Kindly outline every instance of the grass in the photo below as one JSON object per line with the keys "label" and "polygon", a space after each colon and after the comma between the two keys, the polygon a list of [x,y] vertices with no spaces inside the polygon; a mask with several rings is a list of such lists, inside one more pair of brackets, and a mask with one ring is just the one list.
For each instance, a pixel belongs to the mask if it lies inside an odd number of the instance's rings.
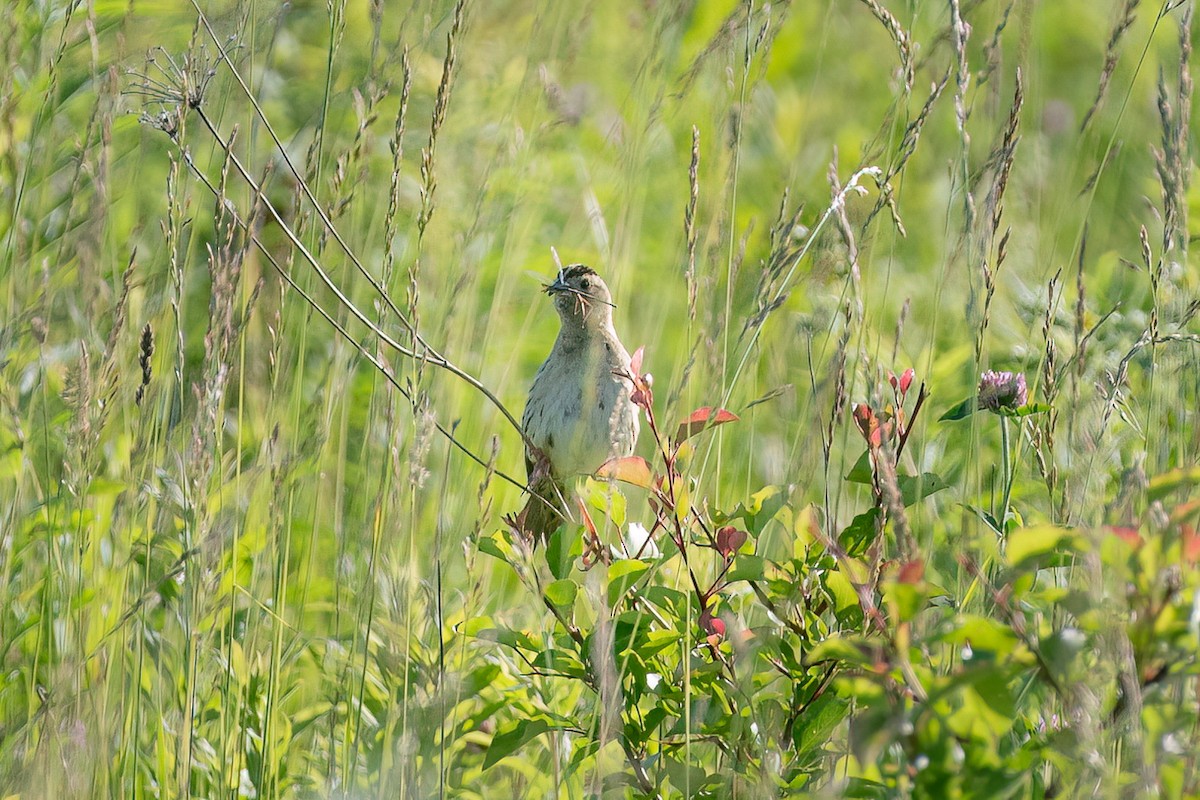
{"label": "grass", "polygon": [[[1192,3],[864,3],[518,4],[18,4],[0,36],[9,65],[0,86],[0,797],[1028,796],[1200,796],[1197,602],[1198,282],[1192,261]],[[657,431],[638,445],[648,471],[580,485],[588,516],[532,554],[501,519],[521,506],[523,447],[514,417],[556,328],[538,285],[554,270],[550,249],[598,268],[613,288],[624,343],[645,348]],[[981,372],[1023,372],[1031,404],[1009,414],[971,412]],[[725,406],[741,419],[683,438],[676,424],[698,406]],[[653,531],[642,558],[620,546],[633,520]]]}

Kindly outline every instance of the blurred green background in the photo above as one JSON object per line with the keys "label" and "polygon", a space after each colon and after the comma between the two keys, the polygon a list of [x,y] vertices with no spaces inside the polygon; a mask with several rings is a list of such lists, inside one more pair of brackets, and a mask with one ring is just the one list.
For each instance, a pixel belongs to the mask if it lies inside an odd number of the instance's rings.
{"label": "blurred green background", "polygon": [[[863,449],[844,402],[877,399],[886,373],[913,367],[932,393],[908,451],[915,469],[936,470],[952,487],[911,511],[911,522],[943,586],[961,580],[955,553],[974,548],[980,522],[963,507],[994,492],[998,446],[985,422],[934,423],[989,368],[1023,370],[1042,387],[1047,336],[1061,347],[1057,491],[1047,491],[1026,448],[1015,493],[1030,520],[1085,526],[1121,523],[1111,505],[1130,468],[1152,474],[1196,462],[1199,374],[1194,343],[1136,348],[1153,317],[1161,334],[1195,335],[1196,272],[1186,256],[1195,228],[1190,90],[1178,67],[1191,6],[1078,1],[850,2],[484,2],[450,3],[207,2],[192,4],[16,2],[0,31],[0,291],[0,796],[435,796],[506,797],[553,793],[535,760],[480,773],[480,754],[522,666],[460,634],[460,622],[487,614],[517,629],[553,626],[513,572],[474,548],[523,502],[519,490],[452,449],[435,422],[504,474],[523,479],[520,436],[476,390],[444,371],[390,354],[340,306],[260,206],[200,117],[212,124],[342,291],[392,336],[405,332],[317,218],[221,52],[222,47],[345,242],[438,351],[491,389],[516,416],[558,324],[539,287],[555,270],[551,253],[593,265],[613,286],[618,330],[629,349],[644,345],[662,420],[721,403],[744,417],[698,450],[695,474],[714,507],[730,507],[767,484],[783,486],[793,507],[815,502],[834,531],[869,503],[865,490],[842,479]],[[231,221],[249,213],[265,250],[395,373],[408,400],[305,303]],[[1003,202],[992,202],[1019,79],[1023,96]],[[688,211],[694,129],[697,138],[693,309],[689,307]],[[839,214],[827,213],[839,188],[863,167],[877,167],[889,190],[864,173]],[[185,79],[204,90],[182,114],[161,90]],[[392,148],[408,68],[402,149]],[[1142,226],[1153,257],[1143,264]]]}

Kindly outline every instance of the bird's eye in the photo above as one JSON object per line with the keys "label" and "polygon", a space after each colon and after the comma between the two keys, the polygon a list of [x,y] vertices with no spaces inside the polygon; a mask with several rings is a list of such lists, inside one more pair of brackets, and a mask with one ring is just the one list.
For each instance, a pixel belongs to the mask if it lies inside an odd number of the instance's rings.
{"label": "bird's eye", "polygon": [[581,287],[584,291],[590,289],[590,281],[585,278],[581,282]]}

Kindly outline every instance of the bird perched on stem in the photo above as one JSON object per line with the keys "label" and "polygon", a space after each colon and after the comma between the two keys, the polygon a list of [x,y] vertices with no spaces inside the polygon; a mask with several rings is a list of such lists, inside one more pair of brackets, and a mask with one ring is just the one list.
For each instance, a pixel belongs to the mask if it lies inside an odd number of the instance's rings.
{"label": "bird perched on stem", "polygon": [[614,306],[608,287],[593,269],[578,263],[561,268],[554,281],[544,289],[551,298],[562,323],[553,348],[534,379],[521,422],[527,437],[526,462],[530,497],[517,522],[526,534],[542,539],[555,530],[566,515],[567,481],[575,476],[594,473],[607,459],[632,455],[639,431],[638,411],[631,399],[630,356],[618,337],[611,318]]}

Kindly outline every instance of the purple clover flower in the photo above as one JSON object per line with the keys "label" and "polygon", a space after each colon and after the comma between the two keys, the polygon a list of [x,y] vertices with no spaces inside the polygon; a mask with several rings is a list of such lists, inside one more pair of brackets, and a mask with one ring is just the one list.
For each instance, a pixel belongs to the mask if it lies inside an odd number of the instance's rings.
{"label": "purple clover flower", "polygon": [[985,410],[998,411],[1002,409],[1014,410],[1026,405],[1028,401],[1028,392],[1024,374],[1005,371],[989,371],[982,373],[978,389],[978,407]]}

